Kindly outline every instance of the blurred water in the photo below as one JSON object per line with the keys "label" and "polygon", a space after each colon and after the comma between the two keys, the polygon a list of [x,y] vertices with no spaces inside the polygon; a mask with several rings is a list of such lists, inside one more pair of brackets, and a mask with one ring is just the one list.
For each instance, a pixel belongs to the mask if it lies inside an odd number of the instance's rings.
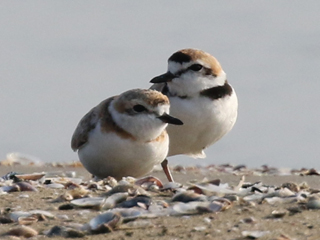
{"label": "blurred water", "polygon": [[188,47],[200,48],[214,55],[220,62],[227,73],[229,82],[235,87],[239,98],[239,117],[235,127],[227,136],[206,151],[208,157],[204,160],[194,160],[185,156],[173,157],[170,161],[174,164],[244,163],[250,166],[268,165],[291,167],[320,167],[319,130],[320,114],[316,106],[320,101],[319,93],[320,87],[320,26],[320,1],[264,1],[256,0],[236,2],[222,1],[105,1],[57,1],[44,1],[2,2],[0,8],[0,97],[0,159],[4,159],[7,152],[17,151],[34,155],[45,161],[65,161],[76,160],[77,156],[70,148],[70,138],[80,118],[91,108],[104,99],[132,88],[148,88],[151,77],[166,71],[166,59],[177,50]]}

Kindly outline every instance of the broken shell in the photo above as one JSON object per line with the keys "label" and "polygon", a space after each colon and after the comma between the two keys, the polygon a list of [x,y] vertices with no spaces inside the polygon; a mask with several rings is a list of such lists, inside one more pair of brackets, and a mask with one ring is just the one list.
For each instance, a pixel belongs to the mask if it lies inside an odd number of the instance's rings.
{"label": "broken shell", "polygon": [[207,200],[206,196],[199,194],[196,193],[192,191],[185,191],[178,193],[173,196],[171,200],[173,202],[177,201],[179,202],[183,202],[185,203],[193,201],[205,201]]}
{"label": "broken shell", "polygon": [[30,225],[38,221],[38,218],[31,216],[29,217],[19,217],[18,220],[19,225]]}
{"label": "broken shell", "polygon": [[170,215],[189,215],[196,214],[200,212],[210,212],[208,208],[210,203],[208,202],[197,202],[193,201],[193,202],[184,203],[180,202],[176,204],[174,204],[170,210]]}
{"label": "broken shell", "polygon": [[70,204],[77,207],[86,208],[95,208],[93,207],[99,208],[105,199],[104,197],[94,197],[90,198],[84,198],[76,199],[71,201]]}
{"label": "broken shell", "polygon": [[141,207],[147,210],[151,203],[151,198],[149,196],[141,195],[137,195],[137,196],[133,198],[116,205],[116,207],[125,208],[129,208],[137,206]]}
{"label": "broken shell", "polygon": [[287,213],[287,211],[285,210],[273,210],[271,214],[273,218],[280,218],[284,217]]}
{"label": "broken shell", "polygon": [[73,200],[74,199],[82,198],[88,195],[89,191],[83,187],[81,186],[80,186],[76,188],[68,191],[68,194],[72,196]]}
{"label": "broken shell", "polygon": [[132,192],[136,190],[138,187],[139,186],[129,185],[118,185],[114,187],[111,190],[104,194],[101,195],[106,196],[107,196],[107,197],[116,193],[121,192],[127,192],[132,191]]}
{"label": "broken shell", "polygon": [[103,184],[106,185],[108,185],[113,188],[118,184],[117,180],[115,178],[108,176],[110,177],[108,177],[103,180]]}
{"label": "broken shell", "polygon": [[81,231],[70,228],[58,226],[54,226],[45,234],[49,237],[56,237],[61,236],[67,238],[80,238],[85,236],[85,234]]}
{"label": "broken shell", "polygon": [[56,189],[63,189],[66,187],[62,184],[58,183],[52,183],[45,185],[47,188]]}
{"label": "broken shell", "polygon": [[254,239],[262,237],[270,233],[270,231],[242,231],[242,236],[252,239]]}
{"label": "broken shell", "polygon": [[147,189],[151,186],[149,185],[155,185],[159,187],[159,188],[163,188],[163,185],[161,181],[157,178],[152,176],[147,176],[149,177],[146,177],[139,179],[135,181],[135,184],[142,187],[142,188]]}
{"label": "broken shell", "polygon": [[29,227],[25,226],[18,226],[20,227],[16,227],[9,230],[6,234],[11,236],[22,237],[28,238],[33,237],[39,234],[38,233],[36,230],[35,230]]}
{"label": "broken shell", "polygon": [[320,209],[320,201],[319,197],[315,196],[311,196],[313,197],[310,197],[306,205],[308,209]]}
{"label": "broken shell", "polygon": [[111,232],[115,227],[121,223],[121,219],[122,219],[120,215],[116,213],[111,212],[107,212],[102,214],[101,214],[90,220],[89,224],[90,228],[93,233],[102,233]]}
{"label": "broken shell", "polygon": [[198,187],[198,188],[202,189],[203,193],[207,195],[211,195],[212,193],[225,194],[236,194],[236,191],[230,189],[228,185],[226,184],[222,184],[218,186],[217,186],[213,184],[203,184],[205,185],[199,184],[195,184],[194,186]]}
{"label": "broken shell", "polygon": [[129,194],[125,192],[120,192],[112,195],[107,198],[106,197],[102,203],[101,202],[100,209],[105,210],[111,209],[112,208],[116,206],[116,204],[120,203],[126,200]]}
{"label": "broken shell", "polygon": [[169,191],[174,191],[182,187],[182,184],[181,184],[177,182],[171,182],[164,184],[162,189],[160,190],[162,191],[171,190]]}
{"label": "broken shell", "polygon": [[291,182],[286,182],[288,183],[284,183],[280,186],[283,188],[287,188],[292,191],[295,192],[299,192],[300,188],[298,184]]}

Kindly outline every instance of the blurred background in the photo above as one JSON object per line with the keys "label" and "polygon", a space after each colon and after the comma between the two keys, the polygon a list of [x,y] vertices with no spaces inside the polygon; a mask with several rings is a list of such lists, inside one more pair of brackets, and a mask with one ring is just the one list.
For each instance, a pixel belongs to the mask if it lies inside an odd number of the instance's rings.
{"label": "blurred background", "polygon": [[151,78],[166,71],[168,57],[174,52],[183,48],[198,48],[213,54],[220,62],[239,98],[239,113],[238,120],[233,130],[221,140],[206,150],[207,159],[195,160],[186,156],[170,157],[170,164],[201,165],[230,163],[247,165],[253,167],[267,164],[272,166],[296,168],[305,167],[320,167],[319,127],[320,117],[318,104],[320,87],[320,1],[270,1],[252,0],[237,2],[204,0],[200,1],[128,1],[61,1],[5,1],[0,4],[0,14],[0,160],[5,159],[8,152],[20,152],[35,156],[46,162],[76,161],[79,157],[70,149],[70,139],[77,124],[84,114],[104,99],[132,88],[149,88]]}

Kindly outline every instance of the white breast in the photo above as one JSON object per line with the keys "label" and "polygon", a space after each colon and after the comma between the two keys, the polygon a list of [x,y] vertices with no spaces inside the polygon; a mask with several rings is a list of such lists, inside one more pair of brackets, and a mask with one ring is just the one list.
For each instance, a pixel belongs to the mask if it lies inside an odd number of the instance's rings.
{"label": "white breast", "polygon": [[108,133],[102,133],[100,130],[100,124],[98,124],[96,128],[90,133],[88,143],[81,147],[78,152],[80,160],[89,172],[100,178],[104,178],[108,176],[112,176],[118,179],[122,178],[124,176],[129,176],[138,177],[146,174],[153,170],[154,165],[159,164],[166,157],[168,150],[168,135],[166,134],[165,138],[161,139],[164,141],[140,142],[129,139],[124,139],[120,137],[115,133],[112,132]]}
{"label": "white breast", "polygon": [[189,99],[184,99],[177,97],[170,97],[170,114],[182,120],[185,125],[179,126],[168,126],[167,130],[170,138],[169,156],[180,154],[185,154],[197,158],[201,158],[205,157],[203,150],[204,149],[217,141],[232,129],[236,121],[238,104],[237,97],[234,91],[231,95],[220,99],[214,100],[204,97],[197,97]]}

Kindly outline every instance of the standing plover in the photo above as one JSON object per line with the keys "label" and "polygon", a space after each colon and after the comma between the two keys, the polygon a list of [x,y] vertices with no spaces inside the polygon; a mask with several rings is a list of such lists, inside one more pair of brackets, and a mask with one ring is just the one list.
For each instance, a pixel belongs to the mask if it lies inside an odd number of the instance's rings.
{"label": "standing plover", "polygon": [[[211,55],[203,51],[195,49],[183,49],[173,54],[168,60],[168,71],[164,74],[153,78],[150,82],[155,84],[151,88],[159,91],[168,96],[170,103],[170,111],[172,115],[182,120],[184,125],[179,127],[169,126],[167,129],[170,138],[169,151],[168,156],[183,154],[189,155],[195,158],[204,158],[205,154],[203,150],[217,141],[232,129],[237,119],[238,100],[235,92],[231,85],[227,81],[226,74],[221,67],[220,63]],[[166,167],[167,161],[166,158],[162,163],[162,167]],[[169,181],[173,181],[171,174],[167,175]]]}

